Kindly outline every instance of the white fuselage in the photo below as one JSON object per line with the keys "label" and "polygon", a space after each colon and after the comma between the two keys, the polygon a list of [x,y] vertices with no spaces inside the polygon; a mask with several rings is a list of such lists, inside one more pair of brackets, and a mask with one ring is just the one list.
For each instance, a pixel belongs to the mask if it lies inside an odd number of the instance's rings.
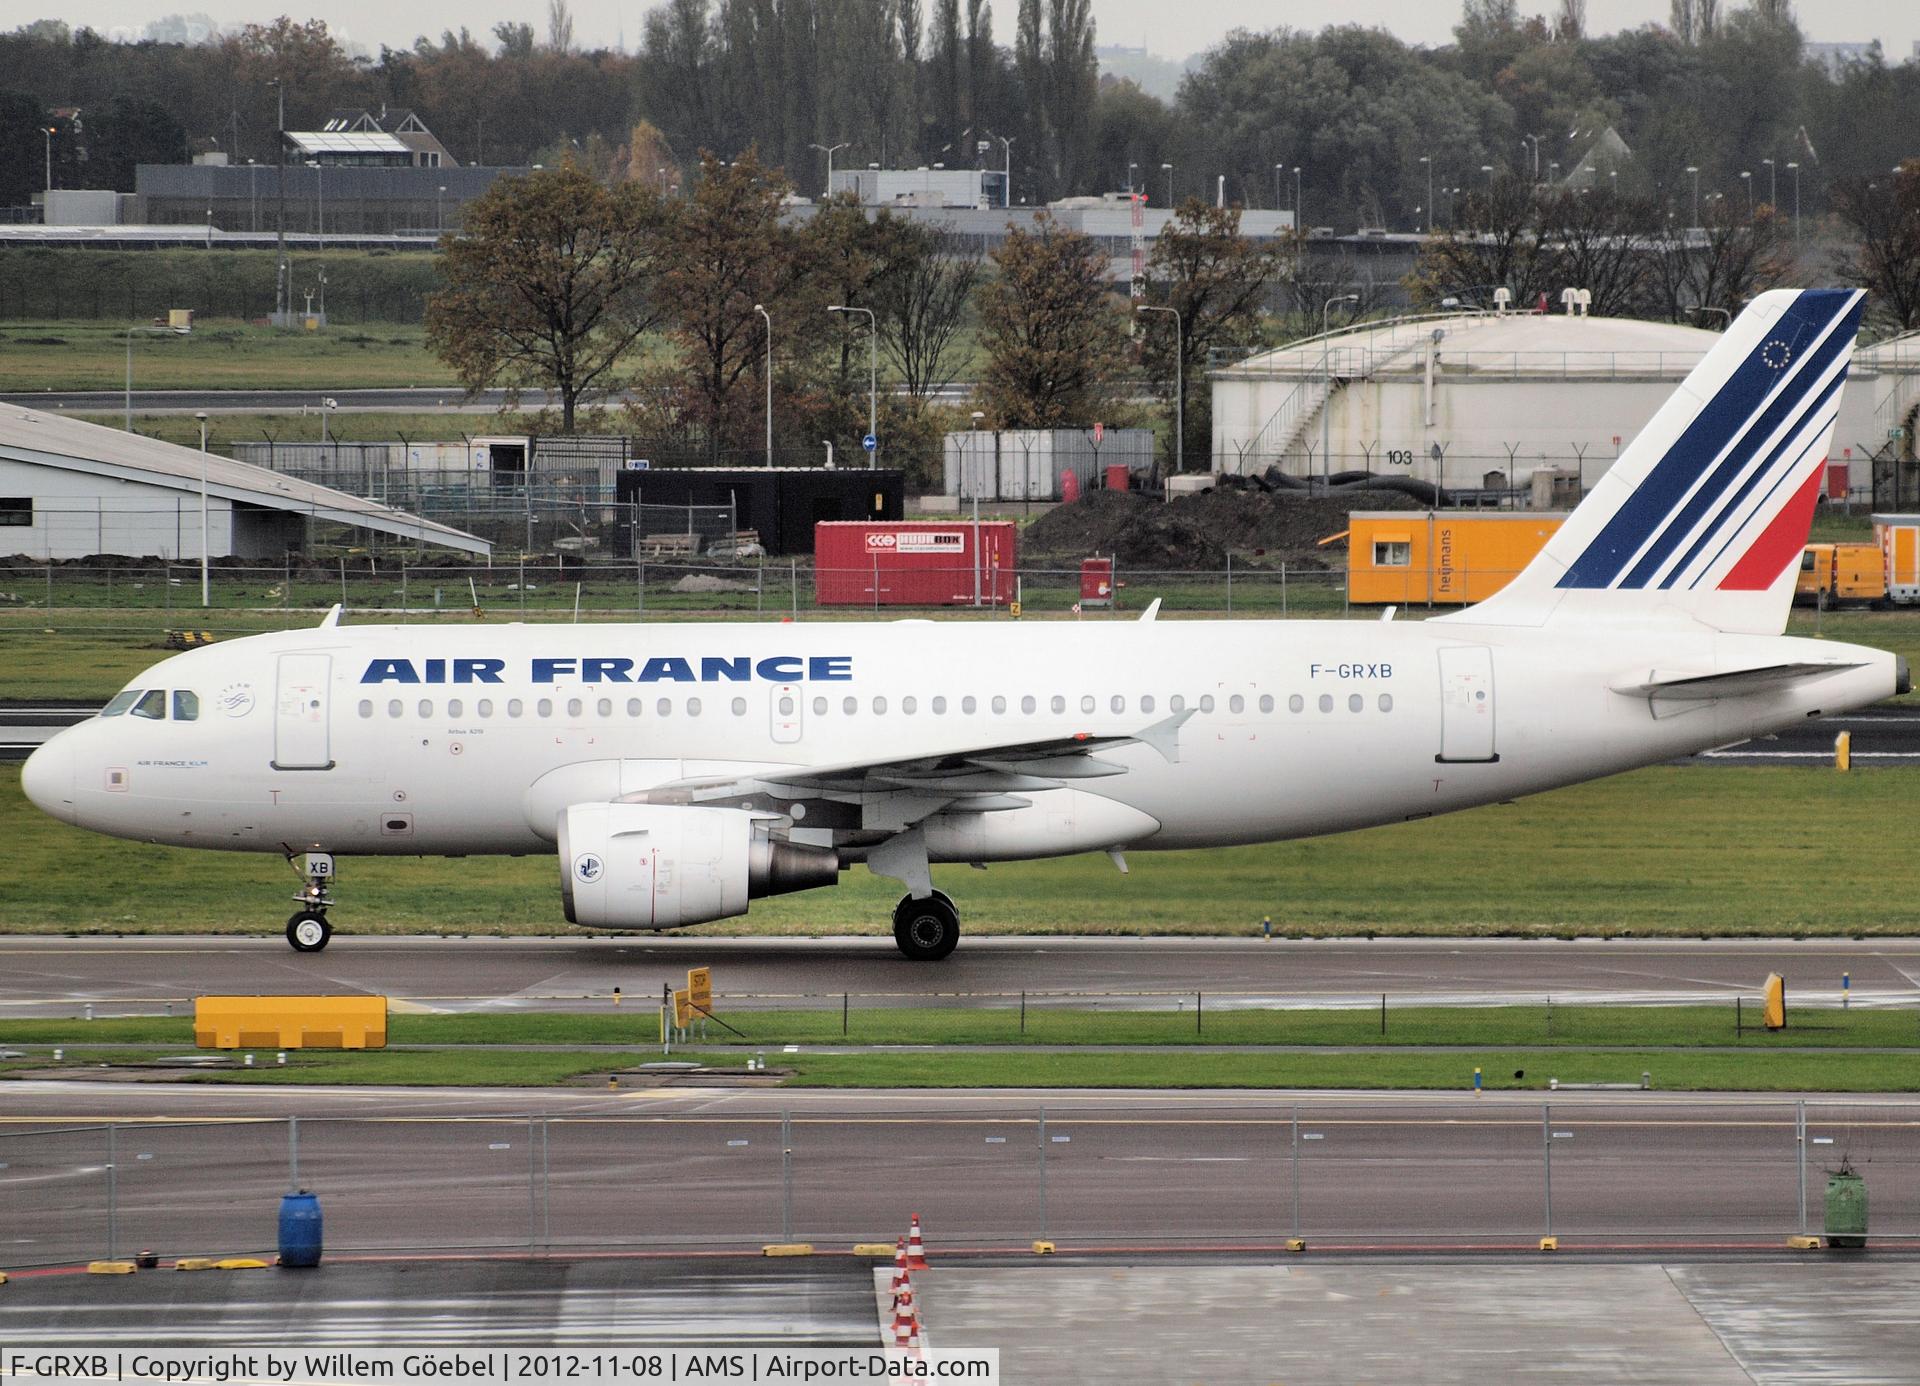
{"label": "white fuselage", "polygon": [[[196,693],[198,718],[100,717],[58,735],[30,763],[26,787],[36,803],[85,828],[141,841],[216,849],[371,854],[533,853],[553,850],[556,818],[572,804],[631,796],[688,780],[926,757],[1070,736],[1127,737],[1184,709],[1175,759],[1137,742],[1099,753],[1122,772],[1029,793],[993,833],[933,849],[934,860],[1040,857],[1102,846],[1176,850],[1325,834],[1467,808],[1665,760],[1879,700],[1896,692],[1895,658],[1876,650],[1780,637],[1481,627],[1452,622],[1311,621],[961,622],[323,627],[247,638],[165,659],[131,687]],[[1674,703],[1623,690],[1655,670],[1695,675],[1797,661],[1853,665],[1762,692]],[[1060,830],[1048,796],[1088,794],[1127,808],[1105,835]],[[797,804],[795,840],[836,844]]]}

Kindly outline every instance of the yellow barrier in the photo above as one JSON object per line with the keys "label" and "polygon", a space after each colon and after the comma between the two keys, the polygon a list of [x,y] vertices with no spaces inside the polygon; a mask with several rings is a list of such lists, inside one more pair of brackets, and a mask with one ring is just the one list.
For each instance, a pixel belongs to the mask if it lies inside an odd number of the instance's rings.
{"label": "yellow barrier", "polygon": [[136,1267],[131,1260],[96,1260],[88,1264],[86,1273],[97,1275],[130,1275],[136,1273]]}
{"label": "yellow barrier", "polygon": [[853,1245],[852,1252],[854,1256],[877,1257],[891,1258],[895,1252],[895,1245],[888,1243],[858,1243]]}
{"label": "yellow barrier", "polygon": [[387,1042],[388,1004],[386,996],[202,996],[195,999],[195,1041],[202,1049],[235,1049],[245,1047],[288,1049],[308,1047],[346,1049],[384,1048]]}
{"label": "yellow barrier", "polygon": [[790,1257],[811,1256],[814,1251],[813,1245],[804,1243],[785,1243],[763,1245],[763,1257]]}
{"label": "yellow barrier", "polygon": [[1764,1003],[1764,1022],[1767,1029],[1776,1030],[1786,1027],[1784,978],[1777,974],[1769,974],[1764,985],[1763,995]]}

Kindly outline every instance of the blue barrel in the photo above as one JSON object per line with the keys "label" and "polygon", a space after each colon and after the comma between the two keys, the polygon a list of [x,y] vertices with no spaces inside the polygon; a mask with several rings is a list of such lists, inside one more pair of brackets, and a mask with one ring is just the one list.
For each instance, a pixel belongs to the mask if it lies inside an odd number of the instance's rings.
{"label": "blue barrel", "polygon": [[320,1264],[323,1242],[323,1218],[317,1195],[302,1189],[282,1196],[279,1215],[279,1262],[282,1267],[310,1268]]}

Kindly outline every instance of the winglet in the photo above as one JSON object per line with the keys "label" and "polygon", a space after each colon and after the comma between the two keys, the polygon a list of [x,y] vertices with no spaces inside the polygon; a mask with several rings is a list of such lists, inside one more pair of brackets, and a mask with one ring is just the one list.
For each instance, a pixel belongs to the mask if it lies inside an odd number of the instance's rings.
{"label": "winglet", "polygon": [[1161,598],[1155,597],[1148,605],[1139,617],[1140,622],[1146,623],[1155,621],[1161,606]]}
{"label": "winglet", "polygon": [[1133,739],[1152,748],[1169,764],[1178,763],[1179,757],[1177,736],[1180,729],[1194,714],[1194,709],[1188,709],[1159,721],[1140,731],[1133,733]]}
{"label": "winglet", "polygon": [[319,629],[330,629],[338,626],[343,610],[342,604],[336,602],[328,611],[319,624]]}

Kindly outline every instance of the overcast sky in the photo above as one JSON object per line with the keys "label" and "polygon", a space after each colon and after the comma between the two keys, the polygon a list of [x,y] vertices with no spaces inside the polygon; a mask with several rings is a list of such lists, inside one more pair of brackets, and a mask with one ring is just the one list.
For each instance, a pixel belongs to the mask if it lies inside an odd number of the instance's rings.
{"label": "overcast sky", "polygon": [[[150,19],[169,12],[205,12],[225,26],[267,19],[282,11],[325,18],[336,33],[375,52],[382,43],[405,47],[419,34],[465,25],[482,36],[500,19],[525,20],[544,30],[545,0],[476,4],[469,0],[416,0],[398,7],[385,0],[321,0],[302,5],[290,0],[188,0],[160,6],[149,0],[0,0],[0,27],[11,27],[46,14],[118,35],[136,36]],[[1101,43],[1143,46],[1164,57],[1179,58],[1209,46],[1235,26],[1265,28],[1281,23],[1314,30],[1331,22],[1382,25],[1412,43],[1446,43],[1460,7],[1456,0],[1317,0],[1276,5],[1255,0],[1093,0]],[[1920,5],[1910,0],[1801,0],[1796,9],[1808,38],[1826,41],[1881,40],[1891,62],[1907,59],[1920,35]],[[636,44],[648,3],[574,0],[576,41],[588,46]],[[1589,0],[1589,28],[1596,34],[1666,19],[1668,0]],[[996,32],[1003,43],[1011,39],[1014,0],[996,4]],[[1551,0],[1520,0],[1523,13],[1551,10]]]}

